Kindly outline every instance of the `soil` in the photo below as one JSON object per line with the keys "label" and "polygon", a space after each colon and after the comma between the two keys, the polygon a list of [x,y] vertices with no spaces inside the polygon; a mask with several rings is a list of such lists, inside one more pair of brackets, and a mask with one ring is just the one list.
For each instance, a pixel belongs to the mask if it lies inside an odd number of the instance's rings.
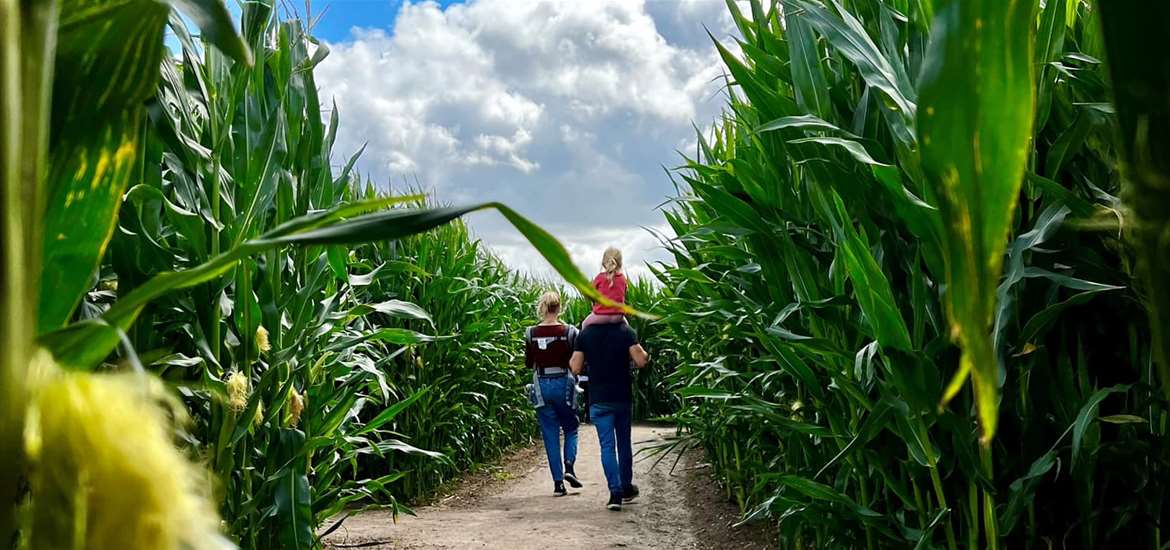
{"label": "soil", "polygon": [[601,468],[596,433],[590,426],[582,426],[576,470],[586,487],[569,490],[569,496],[555,498],[542,446],[538,443],[510,455],[499,463],[464,477],[453,490],[434,499],[431,505],[415,508],[416,516],[394,519],[390,511],[371,511],[352,516],[325,539],[325,548],[356,548],[422,550],[453,549],[489,549],[530,550],[548,548],[575,549],[627,548],[634,549],[761,550],[776,547],[774,534],[766,524],[736,526],[738,511],[711,477],[699,451],[688,451],[676,464],[676,455],[659,461],[644,450],[665,444],[675,435],[673,427],[635,426],[633,432],[636,453],[634,482],[641,488],[641,496],[618,513],[605,509],[608,493]]}

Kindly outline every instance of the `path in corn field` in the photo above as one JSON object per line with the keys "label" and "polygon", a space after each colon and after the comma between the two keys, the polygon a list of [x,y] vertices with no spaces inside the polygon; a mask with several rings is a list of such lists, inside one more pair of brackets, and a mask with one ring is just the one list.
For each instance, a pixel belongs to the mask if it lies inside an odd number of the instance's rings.
{"label": "path in corn field", "polygon": [[[437,505],[416,509],[417,517],[401,517],[394,523],[389,512],[375,511],[351,517],[325,540],[327,548],[362,548],[419,550],[450,549],[594,549],[617,548],[646,549],[722,549],[751,550],[769,548],[769,538],[763,528],[732,528],[736,514],[694,456],[688,456],[672,471],[675,461],[673,456],[655,465],[655,458],[635,458],[635,483],[641,488],[641,496],[618,513],[604,509],[608,494],[600,464],[596,430],[583,424],[580,435],[577,471],[586,487],[571,490],[567,497],[555,498],[542,447],[538,445],[514,455],[496,470],[495,477],[507,479],[490,487],[460,489]],[[634,426],[635,451],[658,444],[674,433],[673,428]]]}

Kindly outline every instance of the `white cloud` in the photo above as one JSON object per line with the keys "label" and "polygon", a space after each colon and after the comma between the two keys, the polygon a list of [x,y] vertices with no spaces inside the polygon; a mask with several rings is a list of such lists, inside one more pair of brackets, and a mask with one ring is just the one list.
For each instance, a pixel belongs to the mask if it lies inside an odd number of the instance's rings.
{"label": "white cloud", "polygon": [[[650,277],[650,272],[645,265],[673,261],[654,234],[639,226],[616,226],[573,234],[573,239],[566,239],[566,248],[574,258],[576,266],[590,278],[601,270],[600,264],[603,251],[611,245],[623,250],[624,270],[631,278]],[[551,269],[539,255],[531,253],[531,248],[521,235],[515,234],[503,234],[492,247],[496,254],[509,265],[539,275],[551,275]],[[668,224],[660,224],[650,229],[668,238],[675,237]]]}
{"label": "white cloud", "polygon": [[[591,0],[584,2],[553,0],[473,0],[443,9],[431,2],[405,2],[392,29],[354,29],[349,40],[331,45],[332,54],[316,71],[323,101],[336,100],[342,121],[336,147],[337,163],[368,142],[358,168],[378,181],[419,180],[443,202],[499,200],[512,206],[559,236],[582,266],[592,273],[604,247],[612,243],[624,247],[631,271],[637,273],[643,260],[665,259],[654,238],[638,226],[661,226],[662,215],[654,210],[674,189],[660,167],[678,165],[677,147],[684,146],[693,153],[693,121],[705,128],[721,107],[718,76],[723,71],[704,28],[724,39],[734,29],[723,0]],[[475,216],[471,227],[510,264],[545,274],[544,263],[498,216]]]}

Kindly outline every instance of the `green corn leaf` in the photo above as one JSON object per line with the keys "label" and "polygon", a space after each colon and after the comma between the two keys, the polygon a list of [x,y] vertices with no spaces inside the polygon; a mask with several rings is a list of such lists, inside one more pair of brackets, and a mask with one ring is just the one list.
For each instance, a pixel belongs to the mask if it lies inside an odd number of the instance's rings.
{"label": "green corn leaf", "polygon": [[1118,287],[1090,290],[1076,294],[1066,299],[1047,306],[1028,319],[1021,330],[1019,338],[1022,345],[1033,341],[1047,330],[1059,317],[1066,310],[1072,307],[1087,303],[1093,298],[1101,293]]}
{"label": "green corn leaf", "polygon": [[[894,205],[899,217],[914,234],[925,241],[933,243],[938,238],[941,231],[937,209],[924,201],[904,186],[903,176],[897,167],[879,162],[872,157],[863,144],[853,138],[837,137],[808,137],[789,140],[790,144],[816,144],[825,148],[845,151],[873,175],[873,179],[885,189]],[[794,116],[772,122],[779,127],[798,126],[794,124],[779,125]],[[799,126],[808,125],[806,121],[800,121]],[[830,156],[823,160],[834,162]]]}
{"label": "green corn leaf", "polygon": [[807,113],[823,118],[829,118],[831,105],[828,93],[829,87],[821,65],[821,61],[815,35],[808,24],[803,18],[786,11],[784,17],[789,45],[791,72],[796,95],[797,104]]}
{"label": "green corn leaf", "polygon": [[790,128],[799,129],[810,129],[821,130],[836,134],[840,134],[851,139],[860,139],[856,135],[843,129],[816,116],[812,115],[801,115],[799,116],[785,116],[760,125],[755,130],[756,133],[761,133],[786,129]]}
{"label": "green corn leaf", "polygon": [[1086,218],[1092,216],[1095,207],[1092,203],[1077,195],[1056,181],[1029,172],[1025,177],[1028,182],[1049,198],[1067,207],[1078,217]]}
{"label": "green corn leaf", "polygon": [[755,33],[755,29],[750,18],[745,17],[740,9],[739,4],[734,0],[725,0],[728,9],[733,21],[743,36],[750,39]]}
{"label": "green corn leaf", "polygon": [[[367,399],[359,397],[357,393],[348,393],[341,402],[337,403],[329,410],[328,414],[320,418],[320,426],[314,433],[318,434],[318,437],[331,437],[345,422],[345,420],[357,414],[365,405]],[[322,440],[322,445],[326,442]]]}
{"label": "green corn leaf", "polygon": [[451,337],[436,337],[401,328],[383,328],[378,330],[364,333],[357,337],[341,339],[327,347],[326,351],[337,351],[347,349],[363,342],[372,341],[379,341],[397,345],[409,345],[432,342]]}
{"label": "green corn leaf", "polygon": [[1083,145],[1093,129],[1094,121],[1099,115],[1092,114],[1087,110],[1080,110],[1073,125],[1060,135],[1054,142],[1046,158],[1045,167],[1045,177],[1057,179],[1065,160],[1075,154]]}
{"label": "green corn leaf", "polygon": [[420,455],[433,459],[445,461],[450,461],[449,457],[440,452],[432,451],[420,448],[397,439],[389,439],[377,442],[375,445],[358,450],[358,454],[375,454],[379,456],[384,456],[392,452]]}
{"label": "green corn leaf", "polygon": [[815,143],[832,147],[837,147],[847,152],[858,162],[864,165],[889,168],[889,165],[876,161],[861,144],[855,141],[836,137],[810,137],[792,140],[789,142],[794,144],[807,143]]}
{"label": "green corn leaf", "polygon": [[680,396],[687,398],[700,398],[705,399],[728,400],[738,399],[739,395],[725,391],[701,386],[688,386],[677,390]]}
{"label": "green corn leaf", "polygon": [[896,302],[888,279],[873,256],[863,235],[854,228],[840,196],[830,189],[828,199],[820,192],[814,193],[842,245],[839,252],[854,286],[854,292],[874,332],[874,336],[882,346],[909,351],[913,349],[908,329]]}
{"label": "green corn leaf", "polygon": [[[74,368],[91,369],[107,356],[117,344],[116,327],[126,330],[136,319],[143,307],[155,299],[179,289],[188,288],[215,279],[234,267],[238,261],[257,253],[284,245],[346,244],[398,239],[430,230],[469,213],[486,209],[495,209],[505,216],[571,285],[587,297],[607,305],[623,307],[628,313],[650,319],[657,318],[624,305],[611,302],[594,289],[590,281],[576,267],[566,249],[551,235],[506,206],[496,203],[486,203],[467,207],[393,209],[360,216],[325,226],[339,217],[337,213],[311,215],[308,220],[291,221],[254,240],[245,242],[197,267],[183,271],[164,273],[156,276],[119,299],[103,316],[103,322],[88,322],[77,328],[68,328],[44,335],[40,342],[52,352],[59,362]],[[370,203],[363,203],[360,208],[350,205],[339,207],[337,211],[351,211],[369,208]],[[392,340],[402,337],[382,333]]]}
{"label": "green corn leaf", "polygon": [[1033,119],[1033,5],[1028,2],[1008,3],[986,0],[982,1],[949,1],[937,10],[930,43],[919,84],[918,139],[921,144],[922,166],[938,199],[943,228],[947,287],[947,311],[952,336],[963,349],[959,370],[941,398],[944,404],[954,397],[970,373],[973,382],[983,444],[989,444],[996,432],[999,394],[998,365],[989,335],[995,310],[995,288],[999,280],[1010,223],[1027,162]]}
{"label": "green corn leaf", "polygon": [[1139,416],[1126,414],[1119,414],[1115,415],[1110,415],[1099,418],[1101,421],[1113,424],[1140,424],[1149,423],[1146,419]]}
{"label": "green corn leaf", "polygon": [[[290,549],[307,549],[313,547],[315,540],[312,529],[313,514],[311,504],[311,492],[306,471],[291,465],[283,470],[277,477],[274,495],[276,515],[280,523],[280,538],[282,547]],[[303,446],[305,435],[297,430],[282,430],[282,440],[289,439],[293,441],[289,445]]]}
{"label": "green corn leaf", "polygon": [[768,422],[773,423],[783,430],[818,437],[834,437],[833,432],[827,427],[791,419],[776,405],[755,400],[747,400],[750,402],[731,405],[728,407],[733,411],[741,411],[767,418]]}
{"label": "green corn leaf", "polygon": [[1065,20],[1067,13],[1066,4],[1077,4],[1080,0],[1069,2],[1065,0],[1047,0],[1041,13],[1039,30],[1036,40],[1036,57],[1038,85],[1037,100],[1037,119],[1035,124],[1037,131],[1045,127],[1050,112],[1053,88],[1056,84],[1057,71],[1049,66],[1064,49],[1064,42],[1067,31]]}
{"label": "green corn leaf", "polygon": [[165,0],[170,4],[176,7],[191,19],[202,31],[201,37],[204,42],[215,46],[228,56],[245,65],[252,65],[252,53],[236,29],[230,13],[222,0]]}
{"label": "green corn leaf", "polygon": [[777,482],[815,501],[819,501],[841,505],[860,516],[873,518],[882,517],[879,513],[857,504],[854,500],[826,485],[799,476],[786,474],[775,476]]}
{"label": "green corn leaf", "polygon": [[1048,473],[1056,465],[1056,451],[1049,451],[1032,463],[1027,474],[1013,481],[1010,486],[1010,495],[1003,515],[1000,519],[1006,532],[1010,532],[1027,505],[1031,502],[1034,497],[1036,489],[1040,482],[1040,478]]}
{"label": "green corn leaf", "polygon": [[761,217],[750,204],[726,191],[716,187],[699,184],[694,186],[695,192],[707,202],[722,216],[726,216],[740,227],[750,229],[763,234],[771,234],[770,230]]}
{"label": "green corn leaf", "polygon": [[426,321],[434,327],[434,321],[430,315],[423,309],[416,304],[399,300],[389,300],[372,304],[364,304],[354,307],[348,314],[358,316],[367,314],[371,312],[376,312],[397,318],[414,319]]}
{"label": "green corn leaf", "polygon": [[[43,284],[39,300],[38,333],[55,329],[67,322],[85,291],[112,235],[124,191],[139,166],[141,127],[145,114],[145,103],[155,92],[164,53],[163,32],[171,12],[167,5],[151,0],[85,2],[70,0],[61,5],[62,18],[58,35],[52,115],[51,168],[48,178],[42,269]],[[230,25],[230,17],[219,0],[192,0],[180,2],[199,23],[207,25],[204,30],[242,58],[249,54]]]}
{"label": "green corn leaf", "polygon": [[163,53],[163,33],[170,11],[165,5],[145,0],[134,2],[64,2],[58,37],[52,113],[52,130],[42,265],[43,281],[39,307],[38,332],[59,328],[67,321],[85,291],[112,234],[122,195],[137,164],[143,104],[154,92]]}
{"label": "green corn leaf", "polygon": [[1101,389],[1092,394],[1079,411],[1073,424],[1071,466],[1076,469],[1081,452],[1083,437],[1093,422],[1098,418],[1097,413],[1100,403],[1112,393],[1125,393],[1130,387],[1126,385],[1118,385]]}
{"label": "green corn leaf", "polygon": [[410,397],[399,401],[384,410],[354,433],[355,437],[372,432],[388,422],[392,421],[400,414],[428,392],[431,388],[424,388],[424,389],[411,395]]}
{"label": "green corn leaf", "polygon": [[916,110],[914,99],[914,90],[910,83],[898,74],[867,33],[858,19],[834,1],[837,15],[822,5],[806,0],[783,0],[785,12],[804,20],[827,40],[830,45],[857,66],[865,82],[882,93],[889,101],[889,108],[885,109],[886,119],[894,133],[905,146],[913,145],[914,137],[912,119]]}
{"label": "green corn leaf", "polygon": [[813,477],[814,481],[841,460],[846,457],[859,445],[864,445],[874,438],[887,424],[889,416],[894,413],[894,409],[890,403],[884,401],[879,403],[876,409],[870,413],[850,441],[831,459],[822,466]]}

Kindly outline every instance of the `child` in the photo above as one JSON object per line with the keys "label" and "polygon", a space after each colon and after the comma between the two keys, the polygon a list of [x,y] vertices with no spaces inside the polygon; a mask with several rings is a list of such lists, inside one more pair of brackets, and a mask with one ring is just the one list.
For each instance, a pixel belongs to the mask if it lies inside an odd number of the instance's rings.
{"label": "child", "polygon": [[[611,301],[621,304],[625,304],[625,297],[627,289],[627,282],[622,271],[622,254],[616,247],[609,247],[603,252],[602,265],[603,271],[594,278],[593,285],[600,293]],[[591,324],[605,324],[626,322],[622,308],[605,306],[599,303],[594,303],[592,313],[582,322],[582,329]]]}

